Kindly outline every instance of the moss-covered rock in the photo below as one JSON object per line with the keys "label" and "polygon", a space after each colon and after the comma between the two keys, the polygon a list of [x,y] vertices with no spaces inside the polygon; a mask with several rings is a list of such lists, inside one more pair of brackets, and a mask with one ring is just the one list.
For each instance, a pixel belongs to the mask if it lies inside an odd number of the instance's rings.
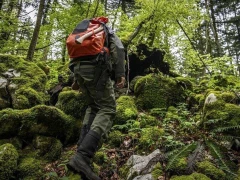
{"label": "moss-covered rock", "polygon": [[152,178],[153,176],[154,180],[157,180],[159,176],[162,176],[163,174],[163,172],[162,167],[160,163],[157,163],[154,167],[152,171],[151,170]]}
{"label": "moss-covered rock", "polygon": [[189,89],[184,89],[192,86],[188,84],[186,85],[184,82],[180,81],[180,77],[178,80],[174,78],[168,77],[161,75],[150,74],[148,75],[143,77],[137,80],[137,82],[134,88],[134,91],[137,98],[136,103],[138,107],[143,109],[162,108],[167,108],[168,106],[177,104],[177,103],[185,101],[186,98],[188,93]]}
{"label": "moss-covered rock", "polygon": [[155,117],[153,116],[142,113],[141,112],[138,116],[137,120],[140,122],[140,128],[145,128],[153,126],[156,126],[160,124],[159,120]]}
{"label": "moss-covered rock", "polygon": [[146,151],[150,150],[151,151],[156,148],[159,144],[160,143],[159,141],[160,137],[164,134],[164,130],[159,128],[155,126],[156,127],[147,128],[143,128],[141,132],[138,145],[138,149],[146,150]]}
{"label": "moss-covered rock", "polygon": [[38,136],[33,140],[33,144],[37,151],[39,156],[44,158],[50,161],[52,161],[56,160],[60,157],[62,150],[62,143],[57,139],[53,137],[39,136]]}
{"label": "moss-covered rock", "polygon": [[44,136],[57,137],[62,143],[66,143],[72,140],[77,138],[79,134],[79,127],[75,124],[77,124],[76,120],[71,117],[67,115],[57,108],[43,105],[39,105],[30,109],[22,110],[17,110],[7,109],[0,111],[0,138],[9,138],[17,136],[21,139],[30,140],[34,137],[39,134]]}
{"label": "moss-covered rock", "polygon": [[174,173],[175,174],[182,174],[186,171],[187,167],[187,158],[185,157],[181,158],[180,158],[175,161],[172,165],[170,169],[170,171]]}
{"label": "moss-covered rock", "polygon": [[13,145],[11,144],[4,144],[0,146],[0,179],[5,180],[9,179],[14,178],[14,175],[17,169],[17,164],[19,156],[17,151]]}
{"label": "moss-covered rock", "polygon": [[116,117],[114,121],[114,124],[125,124],[127,120],[134,119],[136,119],[137,115],[138,112],[136,107],[134,101],[133,97],[129,96],[122,96],[117,99]]}
{"label": "moss-covered rock", "polygon": [[216,180],[225,179],[226,175],[222,170],[217,168],[214,164],[206,160],[205,161],[199,162],[197,165],[197,171],[203,174],[204,174],[209,177],[213,180]]}
{"label": "moss-covered rock", "polygon": [[14,138],[6,139],[0,139],[0,145],[2,145],[8,143],[12,144],[17,150],[22,149],[23,143],[23,141],[17,137],[12,137]]}
{"label": "moss-covered rock", "polygon": [[58,101],[56,105],[56,107],[57,107],[67,114],[79,119],[80,119],[84,116],[85,112],[86,104],[86,100],[84,96],[81,92],[75,91],[71,90],[73,91],[64,91],[59,94]]}
{"label": "moss-covered rock", "polygon": [[107,158],[108,158],[106,154],[104,153],[106,152],[101,151],[97,151],[95,155],[93,161],[98,165],[102,165],[105,161],[106,163]]}
{"label": "moss-covered rock", "polygon": [[123,140],[123,135],[120,131],[116,130],[111,132],[110,131],[108,138],[108,143],[110,146],[119,147],[121,144]]}
{"label": "moss-covered rock", "polygon": [[41,161],[33,158],[23,158],[25,159],[21,159],[18,166],[18,177],[24,179],[40,179],[43,175],[41,163]]}
{"label": "moss-covered rock", "polygon": [[37,105],[45,103],[44,102],[44,101],[41,95],[43,95],[42,94],[31,88],[26,86],[22,86],[24,87],[20,88],[16,91],[14,100],[13,107],[15,109],[27,109]]}
{"label": "moss-covered rock", "polygon": [[[47,77],[44,71],[38,66],[33,62],[25,61],[22,57],[9,55],[4,55],[0,55],[0,66],[2,70],[1,72],[7,73],[8,75],[11,80],[9,85],[8,86],[10,89],[10,95],[7,96],[12,97],[8,100],[10,103],[9,108],[11,105],[15,108],[19,108],[20,107],[21,109],[28,108],[30,107],[31,103],[41,104],[43,102],[38,94],[39,93],[43,93],[45,90],[45,86],[47,81]],[[26,101],[29,97],[29,96],[35,100],[38,100],[33,102],[30,100]],[[15,89],[22,89],[18,91],[19,92],[15,94]],[[26,88],[26,87],[30,89],[29,93],[28,90],[22,90]],[[0,79],[5,77],[3,77],[1,73],[0,75]],[[13,90],[10,88],[13,84],[14,86]],[[19,104],[15,105],[15,102]],[[3,94],[0,94],[0,98],[1,96]],[[4,64],[4,66],[1,65],[2,64]]]}
{"label": "moss-covered rock", "polygon": [[210,178],[203,174],[199,173],[195,173],[197,172],[194,173],[190,175],[175,176],[171,177],[170,180],[211,180]]}
{"label": "moss-covered rock", "polygon": [[123,179],[127,179],[128,174],[129,170],[131,167],[132,166],[127,165],[127,163],[123,165],[119,170],[119,174],[122,180]]}

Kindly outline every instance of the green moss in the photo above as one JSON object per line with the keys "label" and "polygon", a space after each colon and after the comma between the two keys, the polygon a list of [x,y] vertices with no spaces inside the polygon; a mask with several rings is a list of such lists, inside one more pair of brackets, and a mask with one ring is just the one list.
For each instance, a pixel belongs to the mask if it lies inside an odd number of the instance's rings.
{"label": "green moss", "polygon": [[121,132],[117,130],[110,132],[109,135],[108,139],[108,143],[110,146],[119,147],[121,144],[123,140],[123,139],[122,135],[123,136]]}
{"label": "green moss", "polygon": [[95,155],[93,160],[96,164],[101,165],[105,162],[106,162],[107,156],[105,153],[106,152],[101,151],[97,151]]}
{"label": "green moss", "polygon": [[15,137],[17,134],[21,138],[26,140],[30,140],[38,134],[45,135],[43,136],[57,137],[64,143],[68,142],[72,140],[75,140],[78,136],[79,127],[76,126],[77,122],[72,117],[65,114],[62,111],[55,107],[47,106],[43,105],[39,105],[30,109],[22,110],[14,110],[8,109],[0,111],[0,138],[6,138]]}
{"label": "green moss", "polygon": [[208,176],[209,177],[214,180],[225,179],[225,175],[226,176],[224,172],[216,167],[214,164],[206,160],[204,161],[203,161],[197,164],[197,171]]}
{"label": "green moss", "polygon": [[142,113],[140,113],[137,120],[140,122],[140,128],[150,127],[152,126],[156,126],[160,124],[158,123],[160,123],[158,119],[153,116]]}
{"label": "green moss", "polygon": [[40,176],[41,178],[43,174],[41,165],[41,161],[33,158],[24,158],[23,160],[22,158],[18,166],[18,171],[19,177],[23,178],[24,180],[26,176],[27,177],[30,179],[31,176],[34,179],[40,179]]}
{"label": "green moss", "polygon": [[0,54],[0,62],[4,64],[2,68],[6,71],[10,69],[14,69],[17,73],[18,75],[11,77],[11,84],[14,84],[17,88],[18,90],[15,94],[15,88],[11,90],[11,92],[13,96],[13,107],[16,109],[20,109],[29,108],[37,104],[42,104],[43,102],[41,96],[44,92],[45,90],[45,86],[47,81],[47,77],[43,70],[37,66],[34,62],[25,61],[22,57],[17,56],[5,55]]}
{"label": "green moss", "polygon": [[15,109],[25,109],[30,108],[37,105],[42,104],[44,102],[42,97],[38,92],[33,89],[32,88],[23,86],[23,87],[17,90],[16,92],[14,106]]}
{"label": "green moss", "polygon": [[134,101],[133,97],[129,96],[120,96],[117,100],[116,117],[114,121],[114,124],[125,124],[127,120],[134,119],[136,119],[137,115],[138,112],[136,107]]}
{"label": "green moss", "polygon": [[[137,98],[136,103],[138,107],[143,109],[162,108],[166,108],[171,105],[175,105],[176,103],[181,102],[185,100],[187,93],[185,92],[189,89],[183,89],[181,82],[174,78],[166,77],[162,75],[149,74],[149,75],[143,77],[137,80],[137,83],[135,84],[134,91]],[[188,86],[185,87],[188,88]]]}
{"label": "green moss", "polygon": [[69,180],[82,180],[81,176],[79,174],[75,173],[74,173],[71,171],[69,171],[68,176],[67,176]]}
{"label": "green moss", "polygon": [[9,179],[13,178],[15,173],[17,169],[17,163],[19,156],[17,151],[13,145],[11,144],[5,144],[0,146],[0,179]]}
{"label": "green moss", "polygon": [[38,61],[37,64],[37,66],[41,68],[45,73],[47,76],[50,72],[50,67],[48,65],[47,66],[45,62],[42,62]]}
{"label": "green moss", "polygon": [[165,117],[166,113],[166,109],[164,108],[154,108],[150,110],[150,115],[154,116],[158,118],[163,119]]}
{"label": "green moss", "polygon": [[188,78],[184,77],[177,77],[175,78],[176,80],[179,84],[179,85],[185,89],[187,89],[191,91],[193,90],[193,84]]}
{"label": "green moss", "polygon": [[17,56],[5,55],[0,55],[0,62],[3,62],[8,69],[14,69],[21,73],[20,77],[13,78],[12,81],[14,83],[20,85],[20,86],[25,85],[34,89],[38,91],[43,91],[47,80],[47,77],[43,70],[37,66],[34,62],[25,61],[22,57]]}
{"label": "green moss", "polygon": [[56,105],[56,107],[57,107],[67,114],[79,119],[83,117],[85,112],[86,102],[84,95],[80,92],[76,91],[71,90],[73,91],[64,91],[59,94],[58,101]]}
{"label": "green moss", "polygon": [[0,135],[1,139],[15,137],[18,133],[20,129],[22,122],[21,124],[22,117],[27,116],[28,114],[28,112],[23,110],[23,111],[16,110],[10,109],[5,109],[1,111],[0,112]]}
{"label": "green moss", "polygon": [[171,177],[170,180],[212,180],[205,175],[200,173],[196,173],[196,172],[190,175],[175,176]]}
{"label": "green moss", "polygon": [[228,119],[230,124],[233,125],[239,125],[240,123],[240,106],[232,104],[230,104],[226,103],[225,105],[225,109],[224,109],[228,114]]}
{"label": "green moss", "polygon": [[185,172],[187,168],[187,159],[188,158],[185,157],[177,159],[173,165],[171,167],[171,171],[175,173],[173,174],[180,174]]}
{"label": "green moss", "polygon": [[57,139],[52,137],[38,136],[34,139],[33,143],[35,148],[38,153],[39,156],[51,161],[57,160],[60,156],[62,151],[62,143]]}
{"label": "green moss", "polygon": [[159,143],[159,138],[164,134],[164,130],[157,127],[153,127],[149,128],[143,128],[140,135],[139,142],[138,147],[139,145],[139,149],[146,150],[151,150],[157,147],[160,142]]}
{"label": "green moss", "polygon": [[159,176],[163,175],[162,167],[160,163],[157,163],[154,167],[151,173],[153,178],[155,179],[153,180],[157,180]]}
{"label": "green moss", "polygon": [[15,138],[4,139],[0,139],[0,145],[2,145],[8,143],[12,144],[17,150],[22,148],[22,146],[23,142],[17,137],[13,137]]}
{"label": "green moss", "polygon": [[131,167],[126,164],[124,164],[119,170],[119,174],[122,180],[123,179],[127,179],[128,174],[129,170]]}

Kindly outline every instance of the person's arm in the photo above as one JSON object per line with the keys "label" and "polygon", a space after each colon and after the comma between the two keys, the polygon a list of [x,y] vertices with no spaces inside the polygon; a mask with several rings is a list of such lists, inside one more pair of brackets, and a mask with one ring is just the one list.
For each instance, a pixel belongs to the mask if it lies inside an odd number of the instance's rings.
{"label": "person's arm", "polygon": [[110,49],[110,53],[113,63],[113,67],[115,72],[115,76],[116,80],[117,80],[116,85],[118,88],[123,88],[125,84],[125,55],[124,48],[121,41],[117,36],[118,35],[112,34],[109,38]]}

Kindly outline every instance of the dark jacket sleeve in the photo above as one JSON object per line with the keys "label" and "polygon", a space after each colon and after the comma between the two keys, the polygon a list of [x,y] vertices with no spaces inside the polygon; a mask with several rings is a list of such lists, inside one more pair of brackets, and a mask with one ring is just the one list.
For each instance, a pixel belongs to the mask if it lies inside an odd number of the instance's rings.
{"label": "dark jacket sleeve", "polygon": [[121,41],[117,36],[116,34],[111,34],[109,38],[110,53],[110,57],[113,64],[113,69],[115,72],[115,78],[124,77],[125,77],[125,56],[124,47]]}

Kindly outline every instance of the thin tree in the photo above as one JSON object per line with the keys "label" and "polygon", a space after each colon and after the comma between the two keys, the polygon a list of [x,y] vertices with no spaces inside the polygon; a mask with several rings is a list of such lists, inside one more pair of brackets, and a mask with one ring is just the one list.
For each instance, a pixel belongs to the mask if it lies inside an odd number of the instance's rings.
{"label": "thin tree", "polygon": [[40,3],[38,11],[36,23],[33,34],[30,45],[28,49],[28,51],[26,59],[30,61],[32,61],[37,42],[40,29],[41,25],[41,23],[44,13],[44,6],[45,0],[40,0]]}

